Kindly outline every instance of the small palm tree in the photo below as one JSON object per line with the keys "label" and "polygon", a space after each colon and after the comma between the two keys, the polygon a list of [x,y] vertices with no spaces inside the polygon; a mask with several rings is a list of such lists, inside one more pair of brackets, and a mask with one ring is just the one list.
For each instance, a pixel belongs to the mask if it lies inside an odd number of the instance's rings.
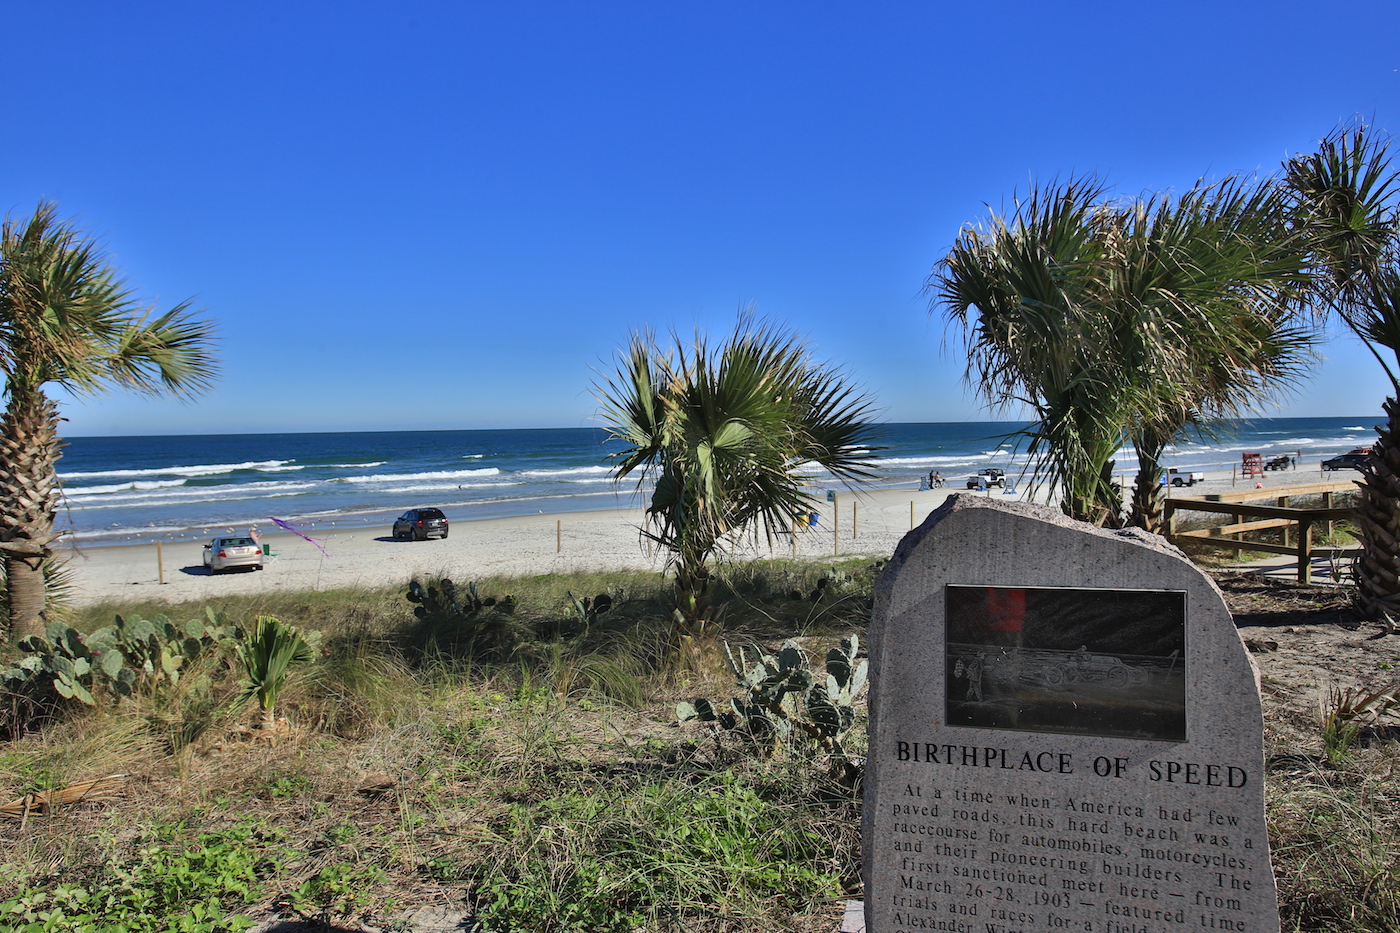
{"label": "small palm tree", "polygon": [[616,480],[637,473],[639,488],[651,485],[644,536],[669,553],[677,604],[677,636],[684,641],[704,634],[711,620],[711,562],[745,528],[761,523],[768,534],[793,531],[795,514],[808,510],[806,491],[814,465],[850,485],[872,479],[875,453],[871,402],[848,384],[839,371],[813,361],[804,342],[790,332],[757,323],[745,313],[731,336],[717,348],[701,335],[688,345],[677,337],[671,350],[663,350],[649,333],[634,333],[616,374],[596,387],[610,434],[626,446],[617,455]]}
{"label": "small palm tree", "polygon": [[1316,330],[1297,318],[1308,281],[1297,247],[1299,238],[1288,230],[1286,206],[1272,180],[1252,181],[1230,178],[1216,184],[1200,184],[1176,199],[1158,195],[1135,201],[1121,209],[1110,241],[1106,304],[1122,326],[1116,340],[1127,374],[1137,383],[1127,431],[1140,462],[1128,522],[1153,532],[1161,531],[1163,452],[1188,431],[1216,437],[1219,423],[1257,409],[1290,389],[1312,361]]}
{"label": "small palm tree", "polygon": [[61,445],[57,430],[60,413],[45,388],[54,384],[73,394],[99,394],[114,388],[153,394],[191,395],[207,387],[217,369],[212,357],[212,324],[190,315],[187,303],[152,318],[114,271],[94,241],[57,217],[54,204],[41,203],[31,218],[21,223],[7,218],[0,229],[0,374],[4,379],[5,412],[0,422],[0,548],[5,566],[10,634],[15,641],[41,632],[46,601],[43,565],[53,555],[54,519],[60,495],[56,471]]}
{"label": "small palm tree", "polygon": [[272,729],[276,723],[275,711],[277,701],[293,665],[312,661],[315,650],[296,627],[288,625],[273,617],[259,617],[255,629],[238,648],[238,658],[244,668],[246,678],[241,695],[242,701],[256,696],[263,715],[263,729]]}

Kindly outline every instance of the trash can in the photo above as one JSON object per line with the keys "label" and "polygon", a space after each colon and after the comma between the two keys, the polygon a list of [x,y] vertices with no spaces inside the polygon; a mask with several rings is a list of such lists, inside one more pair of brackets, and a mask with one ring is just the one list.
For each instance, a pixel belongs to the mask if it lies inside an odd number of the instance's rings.
{"label": "trash can", "polygon": [[810,513],[809,520],[809,527],[817,527],[820,515],[820,513],[814,511]]}

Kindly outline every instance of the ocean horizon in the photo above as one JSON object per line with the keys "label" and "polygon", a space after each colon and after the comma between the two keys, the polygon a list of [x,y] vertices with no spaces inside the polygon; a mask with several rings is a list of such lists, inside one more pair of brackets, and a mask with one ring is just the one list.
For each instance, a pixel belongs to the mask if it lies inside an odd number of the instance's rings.
{"label": "ocean horizon", "polygon": [[[226,528],[280,519],[306,529],[383,525],[408,508],[432,506],[443,508],[454,522],[534,514],[630,508],[642,504],[633,480],[614,483],[607,457],[618,448],[602,428],[528,428],[524,429],[67,437],[58,471],[65,495],[57,523],[84,546],[195,539]],[[915,487],[935,469],[955,486],[981,468],[1000,467],[1013,477],[1022,476],[1028,460],[1011,436],[1024,422],[896,423],[880,425],[879,477],[872,488]],[[1169,449],[1165,464],[1183,470],[1229,470],[1246,450],[1269,458],[1288,454],[1307,464],[1371,441],[1382,415],[1318,418],[1256,418],[1230,422],[1216,439],[1197,437]],[[830,475],[816,469],[807,477],[814,493],[843,487]],[[1135,453],[1129,448],[1119,451],[1117,472],[1130,475],[1136,470]]]}

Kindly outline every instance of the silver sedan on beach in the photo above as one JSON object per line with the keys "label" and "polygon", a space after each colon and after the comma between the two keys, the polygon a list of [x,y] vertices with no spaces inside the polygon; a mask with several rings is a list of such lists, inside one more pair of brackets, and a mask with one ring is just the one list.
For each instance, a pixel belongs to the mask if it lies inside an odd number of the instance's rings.
{"label": "silver sedan on beach", "polygon": [[214,538],[210,544],[203,545],[203,562],[213,575],[238,567],[246,567],[255,571],[263,569],[263,550],[250,536],[227,536]]}

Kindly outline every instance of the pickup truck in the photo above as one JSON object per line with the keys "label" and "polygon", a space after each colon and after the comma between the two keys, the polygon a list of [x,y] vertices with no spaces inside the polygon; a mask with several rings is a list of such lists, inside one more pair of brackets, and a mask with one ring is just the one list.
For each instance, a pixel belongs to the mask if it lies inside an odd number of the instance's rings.
{"label": "pickup truck", "polygon": [[1204,472],[1195,472],[1169,469],[1164,483],[1175,487],[1192,486],[1197,482],[1204,482],[1206,478]]}

